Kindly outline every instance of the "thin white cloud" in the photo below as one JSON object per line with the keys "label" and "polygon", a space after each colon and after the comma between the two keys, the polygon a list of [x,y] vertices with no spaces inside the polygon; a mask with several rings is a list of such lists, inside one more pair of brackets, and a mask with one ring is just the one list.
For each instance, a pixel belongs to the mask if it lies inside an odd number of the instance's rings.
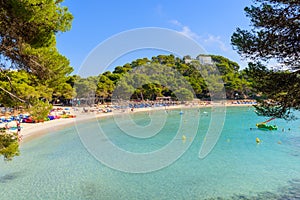
{"label": "thin white cloud", "polygon": [[177,20],[171,20],[170,23],[176,26],[182,27],[182,24]]}
{"label": "thin white cloud", "polygon": [[188,26],[183,26],[182,29],[182,31],[179,31],[179,32],[188,37],[195,39],[199,39],[200,37],[198,34],[192,31],[191,30]]}
{"label": "thin white cloud", "polygon": [[228,52],[230,50],[223,41],[222,41],[220,36],[209,35],[208,38],[204,39],[203,42],[208,45],[217,44],[220,49],[225,52]]}
{"label": "thin white cloud", "polygon": [[164,14],[163,10],[163,6],[160,4],[159,4],[155,7],[155,11],[159,16],[163,16]]}
{"label": "thin white cloud", "polygon": [[184,25],[177,20],[171,20],[170,23],[180,28],[182,30],[178,31],[178,32],[190,38],[195,39],[196,39],[196,40],[200,38],[200,36],[196,33],[191,30],[188,26]]}
{"label": "thin white cloud", "polygon": [[183,24],[177,20],[170,20],[169,22],[174,25],[180,29],[178,32],[188,37],[196,40],[200,42],[204,46],[214,46],[224,52],[230,52],[231,50],[231,48],[227,46],[225,42],[223,42],[221,37],[210,34],[207,36],[202,36],[192,31],[189,26],[187,26]]}

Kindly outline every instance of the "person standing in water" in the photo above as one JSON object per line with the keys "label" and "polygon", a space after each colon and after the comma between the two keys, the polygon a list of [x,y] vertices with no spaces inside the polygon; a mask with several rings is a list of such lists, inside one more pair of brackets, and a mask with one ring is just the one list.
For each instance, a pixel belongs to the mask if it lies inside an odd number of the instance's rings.
{"label": "person standing in water", "polygon": [[5,125],[5,129],[8,130],[10,128],[8,124],[8,121]]}
{"label": "person standing in water", "polygon": [[17,133],[18,141],[21,141],[22,137],[21,132],[21,126],[20,121],[16,120],[17,129]]}

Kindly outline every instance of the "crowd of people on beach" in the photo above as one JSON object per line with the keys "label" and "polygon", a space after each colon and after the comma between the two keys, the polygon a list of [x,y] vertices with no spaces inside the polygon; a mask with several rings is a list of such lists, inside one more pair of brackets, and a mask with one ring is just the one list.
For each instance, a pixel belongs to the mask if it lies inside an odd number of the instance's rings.
{"label": "crowd of people on beach", "polygon": [[21,132],[24,127],[24,124],[32,124],[40,122],[48,121],[56,119],[65,118],[75,117],[75,115],[71,115],[69,111],[72,108],[66,108],[58,107],[53,109],[52,109],[46,119],[38,121],[35,121],[33,117],[28,113],[24,112],[22,112],[18,114],[14,113],[12,114],[6,112],[1,116],[0,117],[0,129],[2,133],[4,133],[15,134],[19,142],[20,141],[22,140],[23,136]]}
{"label": "crowd of people on beach", "polygon": [[246,104],[255,105],[256,103],[256,101],[254,100],[238,100],[230,102],[233,104]]}
{"label": "crowd of people on beach", "polygon": [[[202,107],[210,106],[213,102],[209,101],[199,101],[185,102],[173,101],[170,100],[166,101],[130,101],[114,103],[104,103],[91,106],[73,107],[54,107],[51,111],[46,119],[41,122],[50,121],[63,118],[73,118],[77,115],[83,115],[89,113],[99,114],[103,113],[120,112],[131,112],[141,109],[164,108],[180,106],[197,107],[199,106]],[[0,115],[0,129],[3,130],[14,133],[17,135],[19,141],[23,140],[22,139],[21,129],[24,127],[20,124],[31,123],[38,123],[34,121],[28,113],[23,113],[21,114],[8,116],[3,114],[2,117]],[[257,103],[252,100],[233,100],[225,102],[228,105],[251,105]]]}

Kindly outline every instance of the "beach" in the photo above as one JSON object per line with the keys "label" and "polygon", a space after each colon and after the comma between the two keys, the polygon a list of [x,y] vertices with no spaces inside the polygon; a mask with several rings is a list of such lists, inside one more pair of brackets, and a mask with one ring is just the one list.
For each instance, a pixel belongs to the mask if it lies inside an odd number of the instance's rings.
{"label": "beach", "polygon": [[[105,117],[107,117],[118,114],[131,113],[152,111],[163,110],[180,109],[189,108],[203,108],[217,106],[224,106],[228,107],[235,106],[250,106],[253,104],[245,103],[236,103],[236,101],[228,101],[224,104],[215,103],[213,104],[209,103],[193,104],[184,104],[168,106],[151,107],[141,108],[135,108],[132,110],[128,108],[126,109],[113,109],[112,112],[96,112],[97,108],[93,107],[88,108],[91,112],[83,112],[87,108],[69,107],[55,107],[61,110],[67,110],[69,115],[75,115],[75,118],[62,118],[43,122],[37,123],[21,123],[21,131],[22,139],[21,143],[24,142],[30,141],[30,140],[48,133],[55,132],[64,128],[88,121],[99,119]],[[15,127],[17,122],[13,121],[6,124],[10,127]],[[56,110],[53,114],[61,116],[62,112],[58,113]],[[0,127],[6,126],[2,123]]]}
{"label": "beach", "polygon": [[[98,114],[92,113],[81,113],[83,118],[78,116],[78,120],[85,118],[91,120],[76,127],[64,127],[78,123],[72,119],[57,119],[57,124],[63,123],[62,127],[57,127],[55,122],[50,121],[38,124],[30,124],[34,130],[51,125],[43,134],[49,134],[41,136],[42,132],[37,132],[35,140],[24,140],[21,144],[21,156],[16,157],[12,162],[0,162],[1,173],[0,175],[1,185],[5,199],[29,199],[33,196],[42,199],[58,199],[57,194],[60,194],[59,199],[118,199],[155,199],[158,190],[167,199],[173,199],[176,193],[176,199],[191,199],[204,196],[213,199],[221,198],[232,199],[238,195],[242,195],[249,199],[258,195],[263,199],[270,199],[275,196],[287,195],[292,198],[299,194],[299,185],[300,169],[299,160],[299,122],[295,121],[287,123],[282,120],[276,120],[276,125],[289,131],[264,131],[254,128],[256,123],[264,120],[266,118],[256,115],[252,108],[245,106],[227,106],[226,111],[226,120],[217,143],[210,154],[204,159],[200,159],[198,155],[202,145],[208,135],[208,129],[215,130],[210,124],[213,109],[217,112],[218,108],[201,108],[199,113],[208,112],[208,117],[204,114],[198,118],[200,123],[197,132],[192,132],[188,126],[184,129],[180,128],[179,123],[183,122],[179,114],[180,110],[169,110],[167,118],[163,128],[156,136],[145,139],[132,137],[118,127],[114,120],[101,118],[98,122],[92,119]],[[145,152],[149,153],[160,152],[172,142],[177,145],[171,148],[173,152],[180,148],[188,148],[182,156],[169,166],[155,172],[142,174],[122,173],[111,165],[106,164],[105,160],[97,159],[95,153],[102,152],[110,158],[120,162],[121,166],[131,163],[125,156],[117,155],[108,149],[99,150],[109,144],[114,144],[119,148],[131,152]],[[136,109],[129,116],[139,125],[149,124],[148,112],[140,113],[140,109]],[[194,119],[198,110],[196,107],[192,113],[182,109],[184,113],[191,113],[191,115],[184,115],[186,122]],[[99,139],[95,144],[93,139],[98,137],[99,124],[106,135],[108,139]],[[160,164],[171,154],[163,155],[162,159],[154,157],[152,163]],[[155,119],[163,119],[159,115],[165,111],[154,111],[162,108],[152,108]],[[84,133],[92,139],[91,143],[83,138]],[[100,116],[110,116],[110,113],[101,113]],[[258,136],[261,141],[258,145],[256,142]],[[182,140],[182,133],[187,138]],[[126,110],[125,114],[133,111]],[[295,114],[300,117],[300,112]],[[150,129],[146,133],[152,133]]]}

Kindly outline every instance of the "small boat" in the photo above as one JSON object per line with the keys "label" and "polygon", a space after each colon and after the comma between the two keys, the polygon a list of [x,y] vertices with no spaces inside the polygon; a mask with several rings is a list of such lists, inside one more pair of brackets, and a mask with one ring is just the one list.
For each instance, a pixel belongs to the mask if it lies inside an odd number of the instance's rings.
{"label": "small boat", "polygon": [[256,124],[257,127],[262,130],[276,130],[278,129],[276,125],[269,125],[265,124],[275,119],[274,117],[271,118],[263,122]]}
{"label": "small boat", "polygon": [[278,129],[276,125],[268,125],[264,123],[260,123],[258,124],[255,125],[260,129],[265,130],[277,130]]}

